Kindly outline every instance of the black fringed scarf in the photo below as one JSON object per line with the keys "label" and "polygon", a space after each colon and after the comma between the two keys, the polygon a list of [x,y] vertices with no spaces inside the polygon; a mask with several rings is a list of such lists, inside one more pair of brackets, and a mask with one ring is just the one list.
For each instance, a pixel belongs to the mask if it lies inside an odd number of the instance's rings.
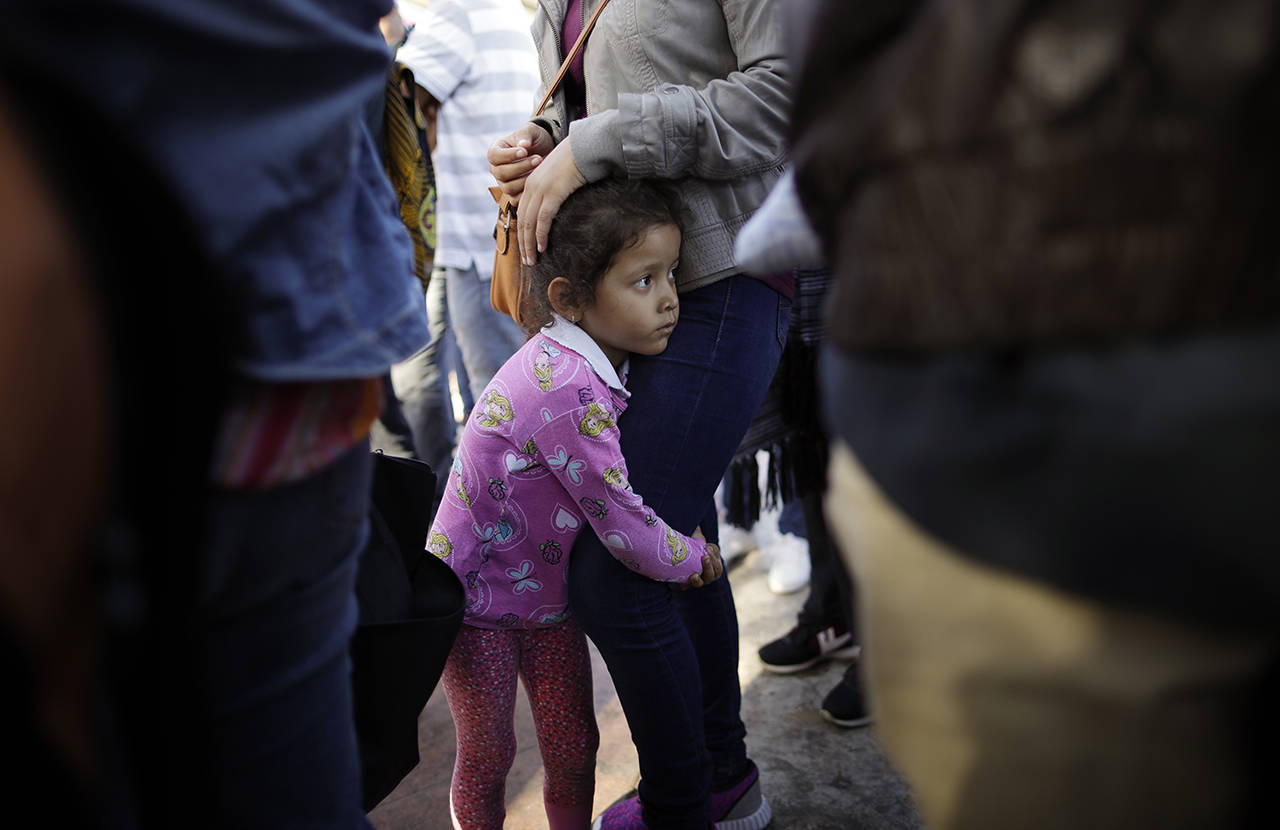
{"label": "black fringed scarf", "polygon": [[[759,517],[762,507],[772,508],[825,485],[828,442],[820,422],[820,404],[816,379],[818,347],[825,335],[822,305],[830,282],[829,270],[795,270],[795,294],[788,340],[778,368],[764,399],[727,470],[732,484],[726,490],[728,522],[749,528]],[[757,453],[763,449],[769,456],[764,494],[760,492]]]}

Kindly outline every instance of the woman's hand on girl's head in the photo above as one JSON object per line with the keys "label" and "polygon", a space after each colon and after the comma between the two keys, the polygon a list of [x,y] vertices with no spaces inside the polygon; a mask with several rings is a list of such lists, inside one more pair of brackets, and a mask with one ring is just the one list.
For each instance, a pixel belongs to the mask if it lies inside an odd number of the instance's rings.
{"label": "woman's hand on girl's head", "polygon": [[518,239],[521,256],[526,265],[534,264],[538,253],[544,251],[552,222],[564,200],[578,188],[585,184],[586,180],[577,165],[573,155],[570,138],[565,137],[525,179],[519,214]]}
{"label": "woman's hand on girl's head", "polygon": [[552,136],[542,127],[532,122],[527,122],[516,131],[494,141],[488,150],[487,155],[491,173],[497,181],[502,190],[509,198],[518,203],[528,175],[555,147]]}
{"label": "woman's hand on girl's head", "polygon": [[685,584],[680,585],[682,589],[702,587],[715,581],[723,574],[723,564],[718,545],[714,543],[707,543],[706,552],[702,558],[702,571],[698,574],[691,575]]}

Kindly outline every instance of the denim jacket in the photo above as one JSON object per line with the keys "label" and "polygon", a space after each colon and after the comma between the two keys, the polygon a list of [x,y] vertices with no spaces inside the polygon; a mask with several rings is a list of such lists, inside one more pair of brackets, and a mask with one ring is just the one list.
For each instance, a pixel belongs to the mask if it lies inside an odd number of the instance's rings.
{"label": "denim jacket", "polygon": [[[228,281],[240,327],[233,337],[235,365],[246,375],[265,381],[309,381],[376,376],[428,340],[421,288],[413,276],[412,250],[392,191],[363,120],[365,104],[383,93],[390,57],[376,27],[380,16],[390,10],[391,0],[259,0],[250,4],[209,0],[43,0],[39,3],[9,4],[0,31],[0,50],[81,91],[154,164],[201,232],[201,242],[220,276]],[[199,315],[201,309],[166,309],[164,313]],[[182,262],[174,262],[173,279],[184,278]]]}
{"label": "denim jacket", "polygon": [[[564,95],[559,89],[538,121],[560,142],[568,131],[578,167],[590,182],[612,175],[673,180],[682,196],[684,236],[677,279],[681,291],[705,285],[737,272],[733,259],[733,243],[739,229],[762,203],[784,165],[791,91],[780,5],[776,0],[613,0],[601,16],[584,49],[586,116],[567,125]],[[545,90],[561,64],[561,30],[569,0],[541,0],[532,25]],[[589,19],[599,0],[583,0],[583,17]]]}

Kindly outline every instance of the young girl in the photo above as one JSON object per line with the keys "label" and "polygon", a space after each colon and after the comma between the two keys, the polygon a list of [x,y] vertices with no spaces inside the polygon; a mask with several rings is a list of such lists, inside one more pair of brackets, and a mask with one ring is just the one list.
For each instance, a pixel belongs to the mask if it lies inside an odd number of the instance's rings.
{"label": "young girl", "polygon": [[576,191],[559,212],[545,254],[533,269],[535,320],[543,325],[502,368],[482,394],[466,426],[427,545],[462,578],[467,594],[466,617],[443,674],[443,683],[456,728],[457,753],[450,798],[455,828],[501,828],[504,816],[505,780],[515,754],[513,715],[517,673],[525,679],[545,770],[544,803],[550,828],[584,830],[590,825],[597,737],[586,636],[568,613],[567,555],[579,533],[589,526],[620,562],[650,579],[696,588],[719,577],[721,566],[717,546],[673,531],[630,490],[616,422],[628,403],[623,381],[629,353],[662,353],[679,315],[673,274],[682,240],[671,201],[653,185],[635,181],[605,181]]}

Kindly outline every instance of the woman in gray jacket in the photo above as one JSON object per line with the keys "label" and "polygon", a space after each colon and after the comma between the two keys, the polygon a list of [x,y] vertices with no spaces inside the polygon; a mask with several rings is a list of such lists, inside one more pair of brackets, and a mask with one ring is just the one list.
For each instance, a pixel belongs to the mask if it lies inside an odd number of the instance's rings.
{"label": "woman in gray jacket", "polygon": [[[628,385],[633,397],[620,426],[633,489],[675,528],[689,534],[699,527],[716,540],[714,491],[765,392],[784,345],[790,310],[790,276],[759,280],[739,274],[731,257],[736,233],[763,201],[784,165],[790,90],[779,10],[773,0],[611,0],[578,60],[544,112],[489,148],[490,167],[507,194],[520,197],[520,250],[527,263],[537,258],[561,202],[581,184],[613,176],[665,179],[680,193],[684,235],[677,275],[682,317],[663,355],[631,358]],[[583,538],[575,545],[570,573],[571,608],[606,660],[637,747],[641,776],[638,797],[618,802],[597,820],[596,827],[731,828],[755,830],[771,819],[754,764],[747,757],[737,677],[738,629],[728,578],[685,593],[633,574],[596,540]],[[541,0],[532,26],[546,85],[600,0]]]}

